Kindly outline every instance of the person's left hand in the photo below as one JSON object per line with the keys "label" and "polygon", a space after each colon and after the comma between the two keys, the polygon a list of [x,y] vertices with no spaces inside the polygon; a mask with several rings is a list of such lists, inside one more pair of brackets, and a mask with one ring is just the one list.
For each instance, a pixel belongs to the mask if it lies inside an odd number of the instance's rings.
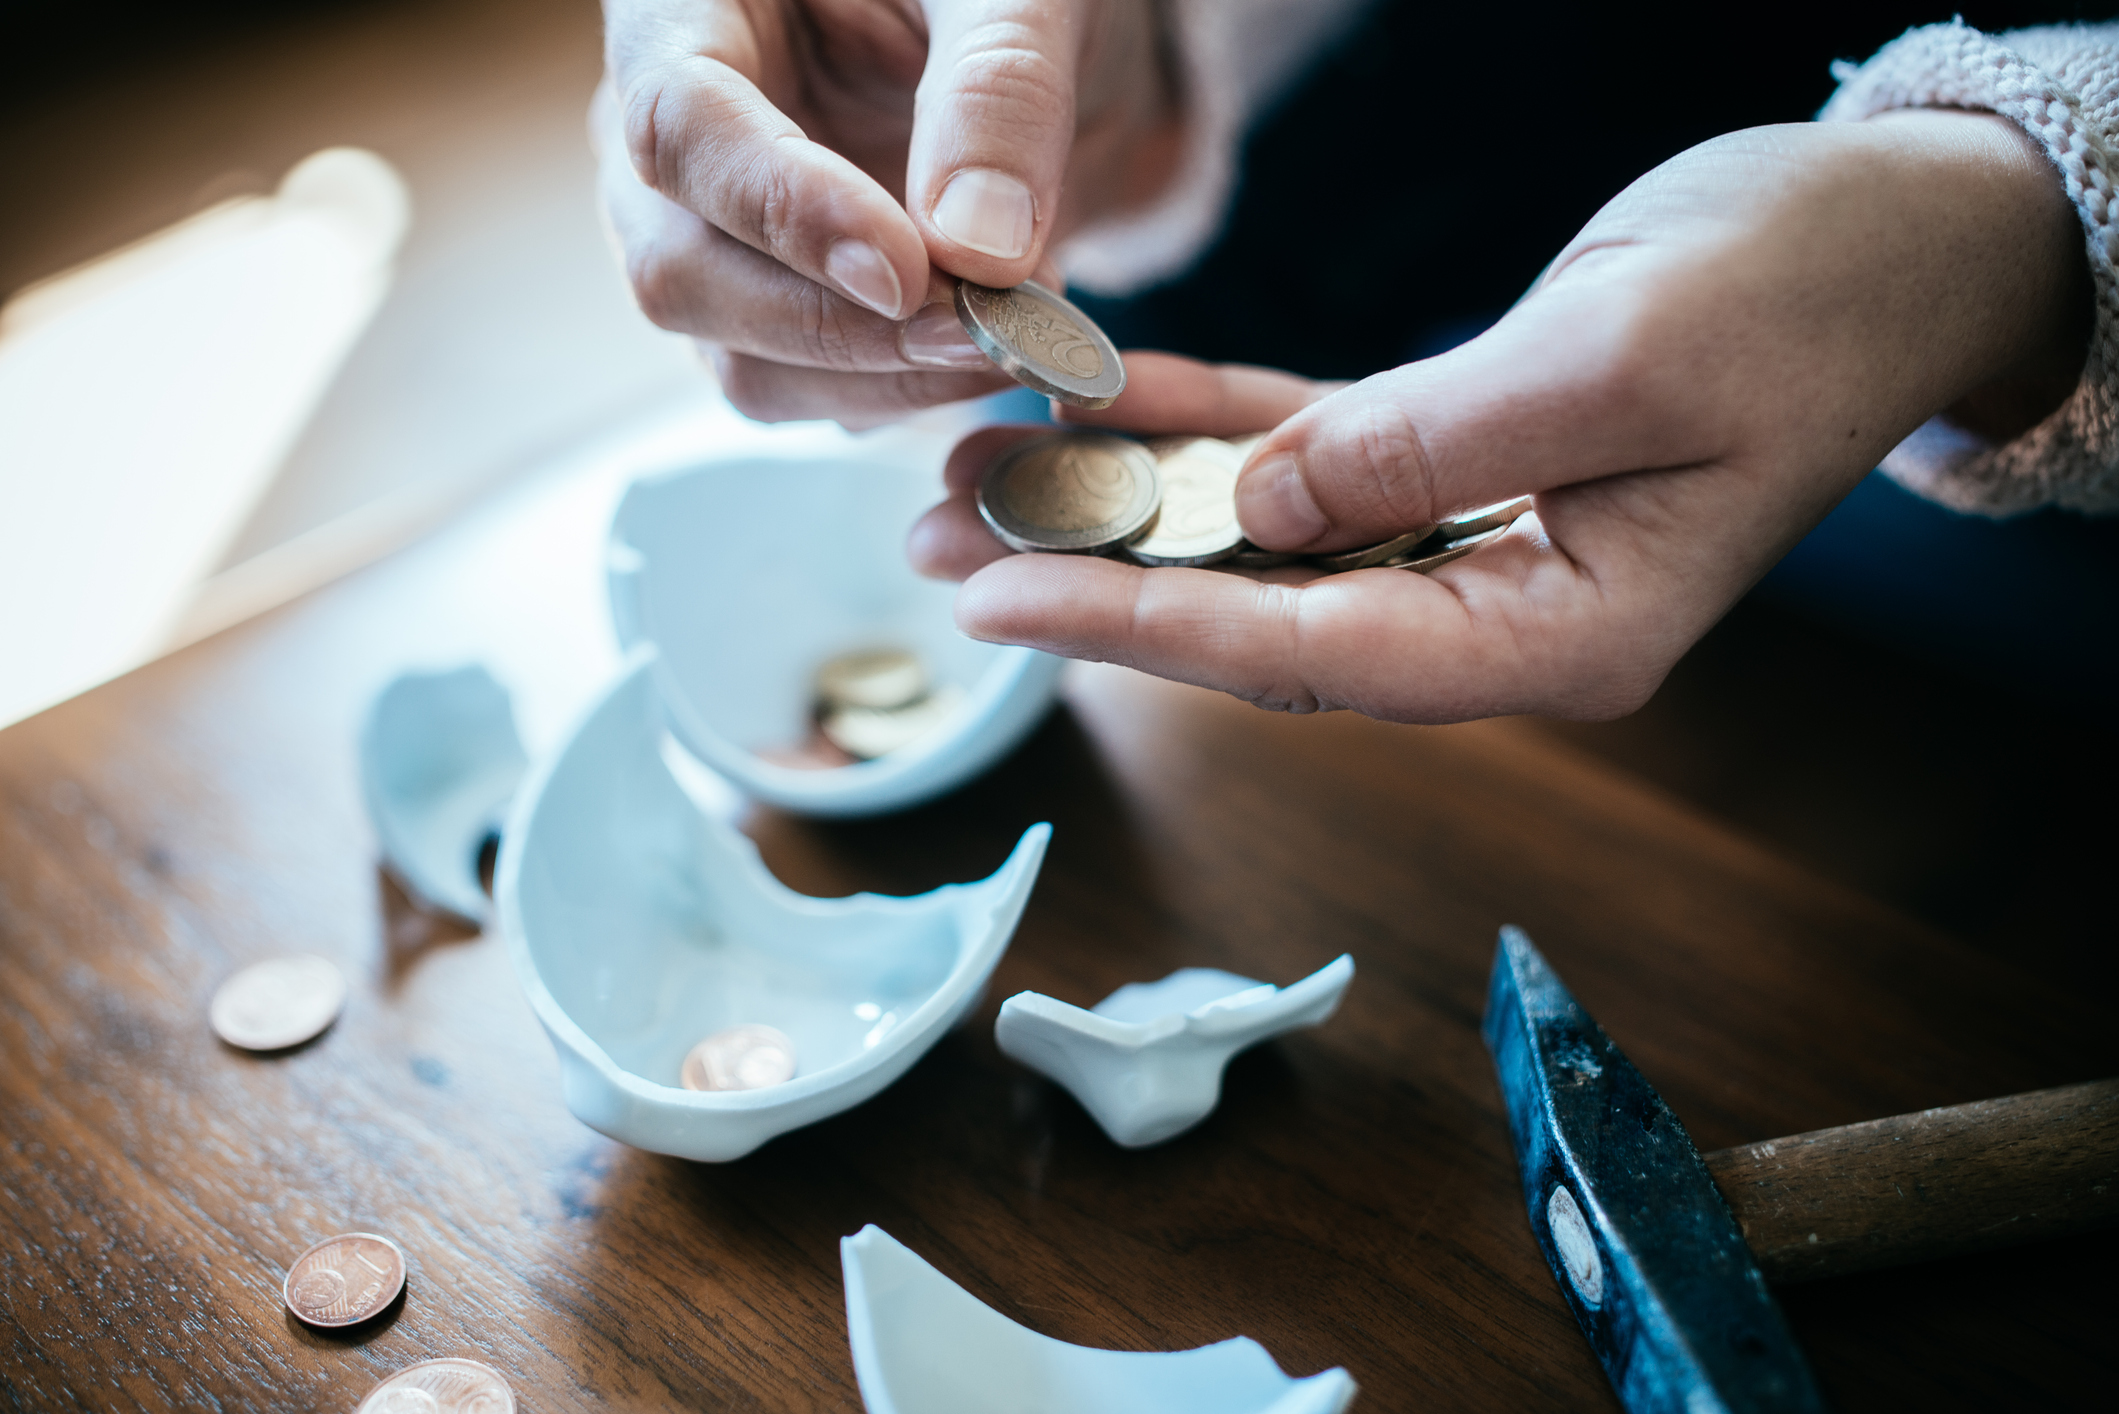
{"label": "person's left hand", "polygon": [[1315,553],[1377,542],[1468,508],[1535,493],[1535,510],[1494,542],[1429,576],[1378,568],[1329,577],[1142,568],[1088,556],[1008,555],[979,523],[970,490],[1000,446],[1035,429],[988,429],[960,445],[947,468],[951,498],[914,528],[908,551],[923,573],[963,579],[957,623],[973,637],[1120,663],[1294,712],[1346,707],[1384,719],[1435,722],[1528,711],[1579,719],[1620,715],[1643,704],[1679,656],[1898,441],[1944,408],[1978,429],[2007,437],[2051,411],[2079,377],[2093,305],[2080,225],[2046,156],[2011,122],[1989,115],[1921,110],[1862,123],[1753,129],[1693,148],[1638,182],[1598,214],[1508,317],[1463,348],[1337,390],[1279,373],[1129,354],[1129,391],[1107,411],[1068,418],[1149,433],[1239,434],[1273,427],[1238,482],[1238,513],[1249,539],[1267,549]]}

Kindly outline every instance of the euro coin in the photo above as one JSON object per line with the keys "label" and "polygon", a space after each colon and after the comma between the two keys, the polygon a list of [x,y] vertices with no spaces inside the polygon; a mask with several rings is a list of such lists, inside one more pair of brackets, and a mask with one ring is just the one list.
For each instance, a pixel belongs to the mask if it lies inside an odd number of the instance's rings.
{"label": "euro coin", "polygon": [[1275,568],[1295,563],[1301,558],[1297,553],[1261,550],[1246,539],[1225,563],[1234,568],[1258,569]]}
{"label": "euro coin", "polygon": [[870,760],[901,750],[945,725],[965,699],[964,689],[951,683],[932,694],[901,707],[877,708],[849,705],[826,710],[817,723],[826,742],[857,760]]}
{"label": "euro coin", "polygon": [[1152,523],[1162,496],[1155,460],[1139,443],[1098,433],[1060,432],[1032,438],[1007,449],[985,469],[977,490],[977,508],[1001,542],[1018,551],[1099,552],[1115,549],[1140,536]]}
{"label": "euro coin", "polygon": [[282,1290],[284,1305],[306,1324],[327,1328],[345,1327],[369,1320],[389,1306],[404,1288],[408,1266],[404,1253],[393,1241],[371,1233],[348,1233],[325,1239],[303,1252],[289,1268]]}
{"label": "euro coin", "polygon": [[1434,534],[1435,526],[1426,526],[1370,546],[1339,552],[1310,556],[1311,563],[1336,573],[1381,565],[1389,560],[1403,556]]}
{"label": "euro coin", "polygon": [[789,1038],[773,1027],[751,1024],[741,1025],[712,1034],[696,1044],[684,1059],[679,1073],[684,1088],[696,1091],[726,1091],[758,1089],[782,1083],[794,1076],[796,1065],[795,1051]]}
{"label": "euro coin", "polygon": [[997,289],[959,281],[954,294],[955,309],[966,333],[988,358],[1020,383],[1059,401],[1087,408],[1107,407],[1122,392],[1127,378],[1118,350],[1106,334],[1084,313],[1061,296],[1032,280],[1010,289]]}
{"label": "euro coin", "polygon": [[1425,573],[1470,554],[1481,546],[1501,536],[1509,527],[1504,524],[1452,542],[1398,557],[1386,563],[1385,567],[1411,570],[1417,573]]}
{"label": "euro coin", "polygon": [[1210,438],[1174,438],[1148,444],[1161,484],[1161,503],[1154,523],[1147,533],[1126,547],[1133,559],[1152,566],[1206,566],[1231,557],[1245,544],[1234,504],[1235,483],[1244,460],[1229,443]]}
{"label": "euro coin", "polygon": [[1438,537],[1453,542],[1493,529],[1505,527],[1531,509],[1531,498],[1526,496],[1476,509],[1441,521],[1437,528]]}
{"label": "euro coin", "polygon": [[357,1407],[356,1414],[514,1414],[516,1404],[511,1388],[499,1372],[479,1361],[458,1357],[424,1361],[404,1368],[373,1387]]}
{"label": "euro coin", "polygon": [[816,672],[817,698],[826,709],[845,707],[892,709],[915,703],[928,694],[927,675],[918,656],[898,648],[846,652],[826,661]]}
{"label": "euro coin", "polygon": [[231,1045],[254,1051],[280,1050],[308,1041],[329,1027],[342,1009],[348,992],[343,976],[331,961],[317,956],[300,955],[270,959],[241,970],[221,985],[210,1003],[209,1020],[216,1034]]}

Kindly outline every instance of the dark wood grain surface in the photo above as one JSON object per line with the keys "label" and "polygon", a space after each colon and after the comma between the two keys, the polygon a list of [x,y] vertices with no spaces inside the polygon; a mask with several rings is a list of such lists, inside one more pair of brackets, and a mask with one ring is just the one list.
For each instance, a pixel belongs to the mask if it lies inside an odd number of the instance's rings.
{"label": "dark wood grain surface", "polygon": [[[422,918],[379,876],[354,777],[354,733],[369,697],[403,666],[485,657],[518,687],[532,746],[545,748],[610,667],[593,555],[612,488],[594,478],[537,488],[365,575],[0,734],[0,1403],[12,1408],[348,1409],[383,1374],[421,1357],[474,1354],[504,1371],[527,1409],[857,1409],[835,1244],[874,1221],[1005,1314],[1062,1340],[1127,1349],[1177,1348],[1247,1333],[1298,1375],[1343,1363],[1370,1411],[1605,1409],[1613,1403],[1532,1242],[1478,1019],[1497,926],[1520,923],[1707,1148],[2119,1073],[2109,1000],[1958,944],[1770,855],[1631,779],[1511,722],[1417,731],[1347,717],[1287,718],[1108,668],[1078,669],[1057,711],[1015,757],[953,798],[887,821],[817,825],[762,811],[747,823],[779,875],[807,892],[916,891],[992,870],[1026,823],[1055,822],[1053,854],[982,1011],[877,1100],[722,1167],[664,1159],[604,1140],[566,1114],[552,1054],[515,985],[501,943]],[[2102,1407],[2116,1368],[2109,1236],[1797,1288],[1785,1303],[1835,1402],[1844,1410]],[[1027,987],[1078,1003],[1191,964],[1287,983],[1345,950],[1360,968],[1338,1017],[1238,1060],[1219,1111],[1196,1131],[1144,1153],[1117,1150],[1064,1094],[999,1057],[990,1030],[999,999]],[[211,991],[240,965],[296,949],[335,957],[354,983],[342,1020],[306,1048],[261,1058],[221,1046],[204,1021]],[[302,1328],[278,1304],[284,1265],[319,1236],[351,1228],[392,1235],[412,1259],[407,1296],[373,1325],[338,1337]]]}

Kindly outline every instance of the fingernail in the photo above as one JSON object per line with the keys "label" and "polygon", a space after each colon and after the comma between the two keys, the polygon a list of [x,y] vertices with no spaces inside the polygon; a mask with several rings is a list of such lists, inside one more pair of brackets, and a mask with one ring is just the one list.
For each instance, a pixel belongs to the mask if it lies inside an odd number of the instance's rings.
{"label": "fingernail", "polygon": [[900,337],[901,352],[909,362],[938,367],[967,369],[992,367],[990,359],[969,339],[951,304],[935,303],[924,306],[903,328]]}
{"label": "fingernail", "polygon": [[832,244],[827,255],[826,274],[849,296],[882,315],[896,319],[902,300],[902,288],[894,268],[878,249],[867,242],[843,237]]}
{"label": "fingernail", "polygon": [[1310,494],[1293,457],[1282,454],[1246,471],[1238,484],[1236,498],[1238,519],[1246,537],[1265,550],[1295,550],[1307,545],[1323,535],[1330,525]]}
{"label": "fingernail", "polygon": [[1016,259],[1028,253],[1034,228],[1034,202],[1029,189],[1013,177],[992,170],[972,169],[957,172],[933,207],[932,220],[945,236],[970,249],[1004,259]]}

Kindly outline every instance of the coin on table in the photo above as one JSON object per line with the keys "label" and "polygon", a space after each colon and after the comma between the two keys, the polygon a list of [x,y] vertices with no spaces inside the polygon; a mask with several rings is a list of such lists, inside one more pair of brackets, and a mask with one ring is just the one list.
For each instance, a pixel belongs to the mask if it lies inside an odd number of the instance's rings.
{"label": "coin on table", "polygon": [[516,1404],[511,1388],[499,1372],[479,1361],[458,1357],[428,1360],[399,1370],[371,1389],[358,1406],[355,1414],[514,1414]]}
{"label": "coin on table", "polygon": [[1404,569],[1423,574],[1470,554],[1481,546],[1499,537],[1510,527],[1505,524],[1427,550],[1423,553],[1418,551],[1398,557],[1386,563],[1384,567]]}
{"label": "coin on table", "polygon": [[819,700],[827,708],[851,707],[877,709],[900,708],[919,701],[928,693],[927,673],[917,655],[897,648],[847,652],[827,660],[817,671],[815,680]]}
{"label": "coin on table", "polygon": [[1103,434],[1063,432],[1031,438],[1004,451],[983,473],[976,494],[981,516],[1004,544],[1021,551],[1096,552],[1115,549],[1140,536],[1153,523],[1162,495],[1155,459],[1138,443]]}
{"label": "coin on table", "polygon": [[371,1233],[349,1233],[327,1238],[303,1252],[290,1267],[283,1284],[283,1301],[292,1313],[309,1325],[332,1328],[354,1325],[372,1318],[393,1303],[405,1285],[408,1264],[402,1249],[389,1239]]}
{"label": "coin on table", "polygon": [[1532,499],[1525,496],[1483,507],[1441,521],[1436,528],[1440,539],[1452,542],[1511,524],[1531,508]]}
{"label": "coin on table", "polygon": [[995,364],[1019,382],[1043,394],[1076,406],[1099,408],[1111,404],[1123,389],[1127,380],[1120,354],[1111,340],[1088,316],[1060,295],[1031,280],[1010,289],[995,289],[959,280],[954,297],[955,310],[969,337]]}
{"label": "coin on table", "polygon": [[725,1091],[758,1089],[782,1083],[794,1076],[797,1061],[792,1043],[785,1034],[769,1026],[747,1023],[715,1033],[696,1044],[683,1060],[679,1076],[685,1088],[696,1091]]}
{"label": "coin on table", "polygon": [[1154,456],[1162,490],[1160,509],[1150,530],[1125,548],[1134,559],[1153,566],[1206,566],[1230,557],[1245,543],[1237,518],[1233,494],[1243,459],[1230,444],[1213,438],[1172,438],[1149,443],[1146,449]]}
{"label": "coin on table", "polygon": [[1380,565],[1391,559],[1404,556],[1434,533],[1435,527],[1428,525],[1377,544],[1345,551],[1310,556],[1311,563],[1334,572],[1343,572]]}
{"label": "coin on table", "polygon": [[271,959],[245,968],[223,983],[212,999],[208,1018],[215,1032],[232,1046],[259,1051],[280,1050],[309,1040],[328,1028],[342,1009],[348,989],[338,967],[320,956],[299,955]]}
{"label": "coin on table", "polygon": [[950,683],[934,693],[899,708],[875,708],[845,705],[822,713],[818,725],[827,743],[857,760],[874,759],[905,748],[945,725],[967,696],[961,687]]}

